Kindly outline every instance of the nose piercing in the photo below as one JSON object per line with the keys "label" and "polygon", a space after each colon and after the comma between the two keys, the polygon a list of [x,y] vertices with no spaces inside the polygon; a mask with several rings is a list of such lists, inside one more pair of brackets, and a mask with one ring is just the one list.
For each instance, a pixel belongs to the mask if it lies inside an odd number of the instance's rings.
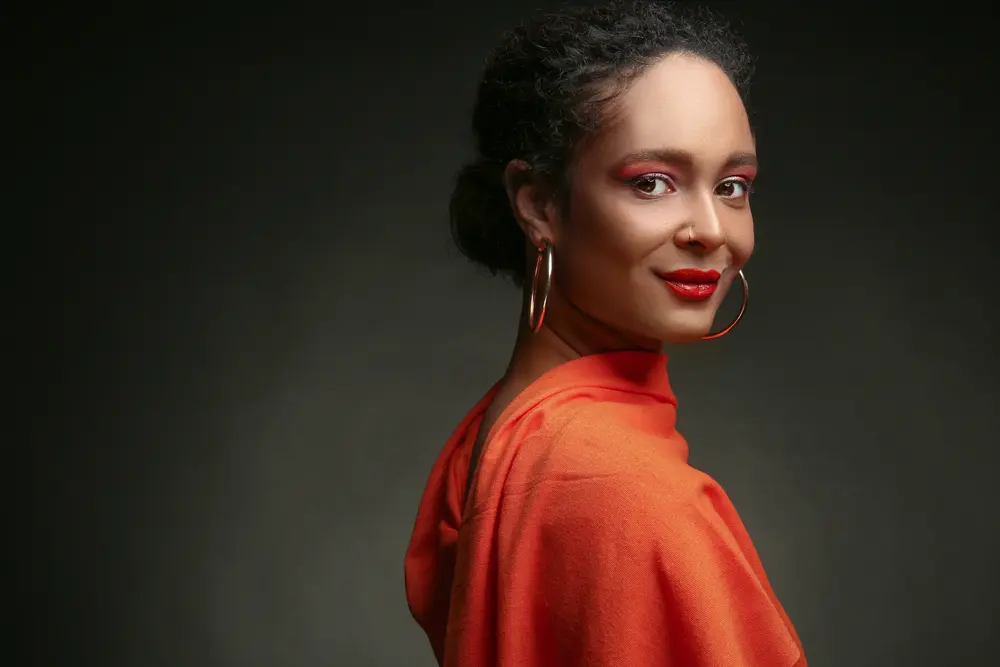
{"label": "nose piercing", "polygon": [[689,244],[693,243],[694,238],[693,237],[693,228],[689,226],[688,229],[688,242]]}

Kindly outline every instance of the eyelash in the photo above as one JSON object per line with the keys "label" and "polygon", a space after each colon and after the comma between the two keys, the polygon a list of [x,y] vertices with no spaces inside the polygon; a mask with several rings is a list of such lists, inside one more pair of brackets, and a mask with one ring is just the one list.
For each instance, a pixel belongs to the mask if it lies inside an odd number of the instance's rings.
{"label": "eyelash", "polygon": [[726,183],[735,182],[739,182],[745,189],[745,195],[742,197],[749,197],[754,191],[753,183],[750,179],[743,177],[731,177],[725,179],[719,183],[719,186]]}
{"label": "eyelash", "polygon": [[[628,180],[628,184],[634,188],[640,183],[659,179],[668,182],[674,189],[673,180],[668,175],[660,173],[647,173]],[[716,186],[717,188],[725,183],[738,182],[744,187],[746,191],[744,197],[748,197],[754,192],[753,181],[744,177],[730,177],[723,180]],[[651,195],[643,193],[646,196],[654,197],[662,195]],[[728,199],[739,199],[739,197],[725,198]]]}

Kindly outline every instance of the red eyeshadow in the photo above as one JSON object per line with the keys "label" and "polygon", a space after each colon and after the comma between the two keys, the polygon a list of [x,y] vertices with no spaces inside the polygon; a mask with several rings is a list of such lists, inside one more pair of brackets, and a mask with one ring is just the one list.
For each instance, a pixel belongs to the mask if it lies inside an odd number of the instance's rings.
{"label": "red eyeshadow", "polygon": [[622,180],[628,180],[646,174],[655,172],[660,173],[669,173],[669,168],[665,163],[659,162],[643,162],[639,163],[632,163],[622,166],[616,171],[615,176]]}

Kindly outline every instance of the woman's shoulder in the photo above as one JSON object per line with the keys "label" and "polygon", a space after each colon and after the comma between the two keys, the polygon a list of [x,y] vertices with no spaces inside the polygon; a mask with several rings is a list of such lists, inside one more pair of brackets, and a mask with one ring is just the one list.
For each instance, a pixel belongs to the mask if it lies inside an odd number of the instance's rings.
{"label": "woman's shoulder", "polygon": [[688,445],[676,430],[674,406],[654,401],[615,401],[584,395],[558,398],[535,406],[523,415],[518,428],[509,431],[516,453],[512,456],[505,486],[508,492],[517,487],[566,483],[599,487],[603,480],[615,479],[613,484],[656,489],[657,496],[662,497],[665,490],[693,489],[701,482],[700,473],[687,465]]}

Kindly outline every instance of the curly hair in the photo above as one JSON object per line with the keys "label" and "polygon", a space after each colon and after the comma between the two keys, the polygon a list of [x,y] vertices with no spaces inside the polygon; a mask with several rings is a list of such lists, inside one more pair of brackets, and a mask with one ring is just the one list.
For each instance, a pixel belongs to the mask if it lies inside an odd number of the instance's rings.
{"label": "curly hair", "polygon": [[613,103],[644,70],[669,53],[684,53],[703,58],[721,67],[745,99],[753,64],[745,45],[720,18],[704,9],[687,10],[653,0],[616,0],[600,6],[571,8],[537,17],[507,32],[488,60],[478,88],[472,121],[477,157],[459,171],[450,202],[450,220],[453,239],[462,253],[494,274],[503,273],[522,286],[526,276],[525,237],[513,215],[503,182],[504,167],[513,159],[523,160],[538,174],[557,184],[564,193],[569,185],[569,171],[575,147],[598,130],[614,111]]}

